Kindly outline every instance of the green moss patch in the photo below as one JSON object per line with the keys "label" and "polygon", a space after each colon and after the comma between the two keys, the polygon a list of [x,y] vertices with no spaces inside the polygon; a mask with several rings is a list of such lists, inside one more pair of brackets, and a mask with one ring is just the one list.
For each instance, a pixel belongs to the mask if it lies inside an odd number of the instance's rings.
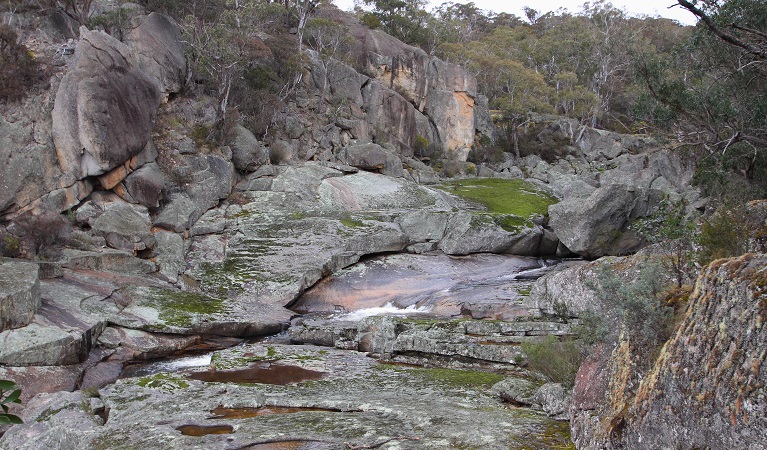
{"label": "green moss patch", "polygon": [[513,221],[524,221],[534,216],[539,215],[543,216],[547,215],[549,205],[559,202],[555,197],[536,186],[523,180],[516,179],[512,180],[493,178],[477,178],[456,180],[437,186],[437,188],[456,195],[466,200],[480,204],[490,213],[509,217],[502,219],[502,224],[508,222],[507,226],[517,225]]}
{"label": "green moss patch", "polygon": [[183,327],[193,326],[196,317],[226,313],[228,310],[224,300],[210,297],[206,295],[189,292],[164,289],[148,288],[143,303],[158,310],[160,319],[167,325]]}
{"label": "green moss patch", "polygon": [[474,370],[461,370],[441,368],[417,368],[392,364],[380,364],[375,366],[378,371],[389,371],[387,370],[407,372],[409,381],[414,383],[418,378],[424,383],[430,385],[441,385],[448,388],[458,388],[487,389],[506,378],[505,376],[501,374]]}
{"label": "green moss patch", "polygon": [[172,392],[181,389],[189,388],[189,383],[183,378],[167,373],[159,373],[154,375],[138,378],[136,384],[142,387],[146,387],[159,390],[166,392]]}

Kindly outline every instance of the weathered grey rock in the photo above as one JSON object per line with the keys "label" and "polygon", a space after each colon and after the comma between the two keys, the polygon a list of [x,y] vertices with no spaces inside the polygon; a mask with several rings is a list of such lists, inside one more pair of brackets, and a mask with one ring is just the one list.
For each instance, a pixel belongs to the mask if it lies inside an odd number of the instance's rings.
{"label": "weathered grey rock", "polygon": [[387,88],[378,81],[369,81],[364,87],[362,91],[364,102],[363,108],[366,113],[366,119],[373,131],[373,139],[378,143],[391,143],[397,148],[398,152],[404,156],[412,156],[412,147],[418,134],[416,117],[421,115],[414,106],[399,94]]}
{"label": "weathered grey rock", "polygon": [[58,89],[52,115],[52,132],[57,154],[62,171],[79,179],[89,176],[103,174],[126,161],[141,151],[149,140],[160,96],[159,90],[145,74],[130,61],[130,52],[127,46],[107,34],[82,28],[72,67],[63,78]]}
{"label": "weathered grey rock", "polygon": [[232,161],[236,169],[245,172],[253,172],[261,166],[269,163],[269,153],[262,143],[258,141],[252,132],[240,125],[236,125],[230,133],[229,141],[229,145],[232,151]]}
{"label": "weathered grey rock", "polygon": [[104,210],[91,224],[93,232],[98,235],[103,236],[110,247],[120,250],[127,250],[133,252],[154,248],[155,238],[151,231],[151,225],[148,212],[145,207],[136,206],[121,202],[115,202],[103,205]]}
{"label": "weathered grey rock", "polygon": [[186,80],[187,65],[186,61],[185,50],[178,27],[171,19],[164,15],[157,13],[151,13],[141,19],[140,24],[126,35],[124,41],[128,46],[132,60],[143,72],[151,78],[158,88],[166,97],[170,94],[180,92]]}
{"label": "weathered grey rock", "polygon": [[137,359],[152,359],[177,353],[194,345],[198,344],[203,340],[198,336],[188,336],[152,333],[145,332],[145,331],[109,326],[104,331],[99,337],[98,341],[101,346],[114,349],[120,347],[129,349],[132,353],[132,358]]}
{"label": "weathered grey rock", "polygon": [[377,171],[382,174],[394,177],[401,177],[403,173],[402,164],[401,160],[396,155],[373,143],[359,144],[349,146],[344,149],[345,155],[344,161],[346,164],[366,170]]}
{"label": "weathered grey rock", "polygon": [[420,208],[446,206],[440,194],[410,182],[367,172],[359,173],[338,178],[329,178],[324,180],[319,188],[320,203],[336,209],[351,211],[393,209]]}
{"label": "weathered grey rock", "polygon": [[155,252],[157,255],[156,260],[159,272],[163,276],[172,283],[178,282],[178,277],[185,269],[186,264],[184,258],[186,247],[184,240],[179,234],[163,230],[157,230],[154,234],[156,241]]}
{"label": "weathered grey rock", "polygon": [[287,309],[262,303],[256,299],[233,299],[221,298],[177,290],[169,287],[153,287],[140,286],[123,288],[118,294],[113,294],[115,301],[119,301],[123,307],[119,312],[110,317],[110,323],[129,328],[152,332],[194,335],[201,334],[238,337],[257,336],[276,334],[286,327],[293,313]]}
{"label": "weathered grey rock", "polygon": [[353,68],[336,60],[331,60],[329,64],[328,79],[328,85],[330,92],[335,99],[340,100],[346,100],[355,105],[361,106],[363,102],[361,91],[363,84],[369,79],[358,72]]}
{"label": "weathered grey rock", "polygon": [[6,211],[11,212],[15,209],[26,207],[49,192],[74,183],[74,179],[61,180],[61,172],[57,164],[56,154],[50,142],[50,123],[39,118],[49,114],[50,110],[44,95],[29,97],[15,106],[5,103],[0,114],[0,159],[4,162],[0,167],[0,215]]}
{"label": "weathered grey rock", "polygon": [[[197,236],[209,234],[220,233],[226,229],[228,223],[227,218],[228,210],[221,208],[213,208],[204,213],[196,223],[192,227],[190,231],[190,236]],[[234,211],[232,215],[237,214]]]}
{"label": "weathered grey rock", "polygon": [[571,251],[588,258],[595,258],[606,255],[619,255],[634,252],[642,246],[642,241],[627,228],[633,219],[649,214],[652,209],[662,198],[661,193],[642,189],[635,189],[622,184],[609,184],[598,189],[586,199],[576,198],[567,199],[549,207],[549,225],[558,237]]}
{"label": "weathered grey rock", "polygon": [[[21,417],[29,426],[21,428],[11,428],[0,441],[0,448],[6,449],[19,448],[49,448],[68,449],[85,448],[90,440],[103,423],[104,405],[98,398],[87,398],[81,391],[75,392],[59,392],[52,394],[42,394],[30,401]],[[53,411],[57,411],[54,415],[49,415]]]}
{"label": "weathered grey rock", "polygon": [[[537,309],[543,314],[556,315],[557,304],[565,307],[569,315],[578,316],[588,310],[599,311],[605,308],[596,295],[593,283],[599,279],[600,272],[604,270],[611,271],[629,283],[636,280],[642,265],[654,263],[652,255],[638,254],[630,257],[603,257],[596,261],[585,263],[578,261],[571,261],[557,267],[550,273],[544,275],[534,283],[529,296],[524,299],[524,304],[533,309]],[[661,274],[669,284],[672,280],[672,274],[668,273]]]}
{"label": "weathered grey rock", "polygon": [[186,187],[186,191],[190,198],[195,204],[197,210],[194,216],[194,222],[207,210],[217,205],[219,201],[228,197],[234,184],[234,167],[232,163],[217,155],[209,155],[205,156],[189,156],[186,161],[189,172],[190,182]]}
{"label": "weathered grey rock", "polygon": [[529,406],[533,404],[536,392],[540,386],[540,382],[535,382],[527,379],[516,377],[510,377],[492,386],[491,391],[500,397],[504,401],[510,403],[515,406]]}
{"label": "weathered grey rock", "polygon": [[406,213],[398,217],[396,222],[407,236],[414,242],[435,241],[441,240],[444,236],[446,232],[449,217],[448,213],[442,212],[419,210],[414,210]]}
{"label": "weathered grey rock", "polygon": [[763,272],[767,264],[767,256],[749,254],[741,257],[717,261],[705,268],[698,279],[684,318],[662,350],[653,368],[639,387],[632,408],[633,416],[623,434],[627,448],[657,449],[678,446],[743,449],[761,447],[767,443],[767,403],[764,396],[764,383],[767,373],[763,357],[767,333],[764,323]]}
{"label": "weathered grey rock", "polygon": [[34,322],[22,328],[0,332],[0,364],[16,366],[37,365],[47,366],[75,364],[85,360],[96,338],[105,325],[104,321],[91,328],[69,328],[80,324],[73,322],[67,322],[61,325],[54,322],[57,318],[48,314],[45,310],[36,316]]}
{"label": "weathered grey rock", "polygon": [[128,175],[122,184],[123,190],[117,190],[118,194],[124,194],[124,199],[133,203],[137,203],[149,208],[158,207],[162,198],[166,182],[165,176],[156,163],[150,163],[145,165]]}
{"label": "weathered grey rock", "polygon": [[[95,277],[91,280],[69,275],[72,272],[67,271],[64,277],[41,281],[41,307],[35,315],[32,323],[25,327],[0,333],[0,363],[18,366],[34,365],[45,366],[75,364],[85,361],[96,340],[106,324],[106,320],[98,310],[92,310],[87,307],[86,302],[103,307],[100,302],[111,294],[112,288],[101,279]],[[129,278],[124,271],[122,277]]]}
{"label": "weathered grey rock", "polygon": [[104,271],[135,274],[147,274],[156,271],[156,267],[154,263],[150,261],[137,258],[131,253],[124,251],[107,249],[96,251],[85,251],[70,249],[63,250],[62,267],[73,269],[80,269]]}
{"label": "weathered grey rock", "polygon": [[16,261],[0,258],[0,332],[28,325],[41,304],[40,300],[39,269],[36,264]]}
{"label": "weathered grey rock", "polygon": [[197,206],[186,193],[177,193],[169,195],[169,202],[162,209],[160,213],[154,220],[154,225],[163,228],[176,232],[183,232],[191,228],[198,218],[202,215]]}
{"label": "weathered grey rock", "polygon": [[[0,441],[0,448],[19,450],[60,447],[50,440],[57,431],[67,448],[87,448],[136,446],[149,449],[218,448],[251,446],[269,442],[291,442],[318,450],[330,450],[353,446],[375,446],[384,441],[386,445],[418,450],[456,447],[479,448],[507,448],[510,444],[522,446],[534,436],[545,434],[548,443],[558,446],[567,444],[567,432],[544,415],[512,412],[485,388],[500,376],[481,372],[458,374],[479,381],[458,387],[450,372],[409,367],[382,365],[360,353],[311,346],[252,344],[216,353],[213,358],[217,373],[250,368],[254,373],[266,370],[293,372],[303,369],[321,372],[312,382],[281,385],[254,383],[208,383],[172,374],[161,374],[122,380],[99,391],[100,398],[110,415],[105,423],[92,414],[101,411],[101,404],[84,402],[79,393],[57,396],[57,400],[36,399],[22,425],[14,426]],[[211,411],[219,405],[253,411],[262,407],[312,407],[316,410],[248,419],[221,418],[210,421]],[[201,437],[184,435],[176,429],[183,425],[209,426],[213,424],[237,426],[231,434],[213,434]],[[210,376],[212,372],[200,367],[201,376]],[[64,431],[68,423],[77,433]]]}
{"label": "weathered grey rock", "polygon": [[523,227],[511,232],[505,230],[495,223],[492,216],[463,211],[453,214],[448,221],[446,234],[439,244],[439,248],[447,254],[462,255],[481,252],[500,253],[506,253],[524,256],[529,255],[538,255],[543,229],[537,226],[531,228]]}
{"label": "weathered grey rock", "polygon": [[548,416],[556,419],[565,421],[569,420],[569,416],[571,401],[571,393],[569,389],[564,388],[562,384],[558,383],[546,383],[537,389],[531,399],[531,403],[534,409],[540,409]]}

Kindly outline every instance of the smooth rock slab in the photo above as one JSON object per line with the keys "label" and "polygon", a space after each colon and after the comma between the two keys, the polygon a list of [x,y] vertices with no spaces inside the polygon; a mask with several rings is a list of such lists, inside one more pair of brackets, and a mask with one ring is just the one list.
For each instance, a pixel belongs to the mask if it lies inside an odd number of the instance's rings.
{"label": "smooth rock slab", "polygon": [[16,261],[0,258],[0,331],[22,327],[30,323],[34,314],[40,306],[39,266],[35,264]]}

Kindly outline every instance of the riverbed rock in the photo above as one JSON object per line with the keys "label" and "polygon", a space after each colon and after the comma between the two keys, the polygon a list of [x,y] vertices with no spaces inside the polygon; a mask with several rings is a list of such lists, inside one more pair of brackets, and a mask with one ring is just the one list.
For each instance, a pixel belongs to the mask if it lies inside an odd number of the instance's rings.
{"label": "riverbed rock", "polygon": [[36,264],[0,258],[0,332],[26,326],[31,322],[34,315],[41,305],[40,294],[39,268]]}
{"label": "riverbed rock", "polygon": [[[316,449],[338,449],[349,445],[360,446],[395,445],[414,450],[463,446],[475,448],[501,448],[524,445],[536,436],[544,436],[555,445],[567,443],[567,430],[544,416],[506,407],[487,389],[503,377],[493,373],[382,365],[360,353],[308,346],[288,346],[272,344],[252,344],[214,354],[215,373],[206,367],[197,369],[203,377],[245,369],[254,375],[274,373],[265,383],[205,382],[187,378],[182,374],[162,373],[120,380],[113,385],[100,389],[99,402],[81,398],[80,392],[40,397],[31,402],[23,424],[12,427],[0,440],[0,448],[26,450],[48,442],[56,432],[77,448],[136,446],[147,448],[179,449],[200,446],[220,448],[251,446],[266,443],[309,445]],[[201,437],[184,435],[179,430],[182,426],[205,427],[212,425],[232,426],[229,434],[210,434]],[[280,376],[308,371],[319,372],[320,378],[307,383],[298,378],[293,384],[278,385]],[[253,418],[239,419],[227,414],[227,408],[232,412],[277,413]],[[107,421],[99,420],[102,402],[109,415]],[[68,423],[77,433],[64,432]]]}

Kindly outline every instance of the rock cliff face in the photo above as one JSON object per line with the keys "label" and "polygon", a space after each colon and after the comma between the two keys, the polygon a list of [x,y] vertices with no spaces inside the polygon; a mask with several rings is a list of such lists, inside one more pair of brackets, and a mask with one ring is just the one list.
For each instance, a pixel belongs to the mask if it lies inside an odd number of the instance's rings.
{"label": "rock cliff face", "polygon": [[642,449],[685,448],[761,448],[767,440],[767,399],[765,392],[767,372],[764,365],[767,340],[765,297],[767,256],[750,254],[741,257],[716,261],[704,269],[697,282],[684,315],[647,375],[631,389],[620,380],[628,380],[623,374],[631,364],[632,357],[623,338],[617,348],[594,355],[582,368],[576,388],[572,418],[573,438],[579,448],[619,448]]}
{"label": "rock cliff face", "polygon": [[633,416],[624,434],[627,445],[634,448],[665,448],[676,445],[703,448],[753,448],[767,441],[767,369],[765,365],[767,348],[767,255],[746,255],[742,257],[714,262],[702,273],[682,322],[664,348],[654,368],[640,386],[631,412]]}

